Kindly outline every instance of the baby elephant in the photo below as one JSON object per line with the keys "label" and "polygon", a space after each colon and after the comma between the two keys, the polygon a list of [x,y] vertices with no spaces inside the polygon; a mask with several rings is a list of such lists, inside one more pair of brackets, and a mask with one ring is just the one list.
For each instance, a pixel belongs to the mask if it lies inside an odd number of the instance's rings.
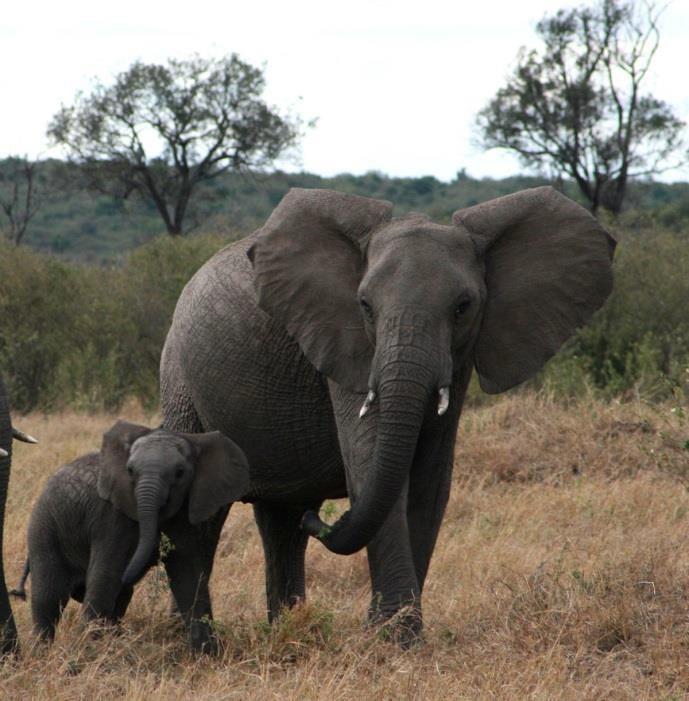
{"label": "baby elephant", "polygon": [[210,518],[222,507],[241,498],[249,489],[249,471],[245,454],[234,442],[217,431],[203,434],[181,434],[119,421],[103,437],[101,452],[83,456],[59,469],[48,481],[31,514],[28,532],[28,558],[23,579],[15,594],[22,596],[29,569],[32,577],[31,606],[35,629],[44,638],[52,639],[63,608],[71,597],[83,604],[83,613],[87,620],[99,618],[114,622],[123,616],[131,598],[134,585],[157,560],[161,524],[172,517],[186,504],[189,522],[196,525]]}

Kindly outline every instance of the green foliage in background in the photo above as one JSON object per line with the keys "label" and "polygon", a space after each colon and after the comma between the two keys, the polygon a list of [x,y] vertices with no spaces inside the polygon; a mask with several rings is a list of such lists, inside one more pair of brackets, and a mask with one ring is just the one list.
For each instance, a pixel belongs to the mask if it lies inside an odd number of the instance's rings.
{"label": "green foliage in background", "polygon": [[614,289],[606,304],[554,360],[549,363],[539,381],[559,396],[569,396],[592,390],[606,397],[640,396],[651,401],[672,396],[689,401],[689,238],[687,234],[655,231],[638,234],[618,234],[619,240],[614,269]]}
{"label": "green foliage in background", "polygon": [[22,248],[0,243],[0,317],[4,322],[0,330],[0,362],[13,406],[18,411],[40,410],[49,411],[71,407],[81,409],[116,409],[128,397],[135,397],[148,407],[154,407],[158,399],[158,369],[160,353],[177,299],[184,285],[202,263],[228,242],[226,238],[209,235],[178,239],[162,236],[132,253],[120,267],[101,267],[70,263]]}
{"label": "green foliage in background", "polygon": [[[334,189],[354,194],[390,200],[395,206],[395,215],[413,211],[424,212],[440,223],[448,223],[454,210],[523,189],[550,183],[544,178],[520,176],[502,179],[472,178],[462,169],[451,182],[443,182],[432,176],[397,178],[374,172],[358,175],[344,174],[326,178],[307,173],[236,174],[228,173],[201,185],[197,200],[199,231],[235,238],[260,227],[290,187],[316,187]],[[76,261],[97,263],[118,261],[124,253],[150,241],[163,232],[162,222],[154,207],[135,198],[122,203],[104,195],[88,195],[80,168],[52,159],[37,164],[42,188],[41,207],[32,220],[24,239],[26,245]],[[689,229],[689,183],[660,183],[649,181],[630,183],[626,198],[627,207],[619,217],[619,228],[636,232],[659,227],[679,231]],[[573,182],[556,183],[569,196],[575,199],[581,197]],[[0,175],[11,167],[11,161],[0,159]]]}

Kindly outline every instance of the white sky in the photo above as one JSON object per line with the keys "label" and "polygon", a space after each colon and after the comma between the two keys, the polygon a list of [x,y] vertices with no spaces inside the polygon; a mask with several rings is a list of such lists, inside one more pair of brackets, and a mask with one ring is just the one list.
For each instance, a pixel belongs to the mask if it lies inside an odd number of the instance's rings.
{"label": "white sky", "polygon": [[[323,175],[378,170],[397,176],[431,175],[450,181],[462,166],[472,175],[501,177],[520,172],[518,162],[503,152],[483,153],[472,144],[474,116],[504,82],[514,64],[519,47],[535,45],[535,23],[544,15],[577,0],[488,0],[465,2],[458,0],[267,0],[156,2],[145,0],[23,2],[7,0],[0,15],[0,157],[13,154],[60,155],[49,150],[44,130],[61,103],[70,103],[78,89],[87,90],[94,76],[106,82],[137,59],[159,63],[171,57],[185,58],[195,52],[206,56],[237,52],[245,61],[266,67],[268,101],[283,109],[291,107],[306,118],[318,117],[318,124],[302,141],[300,168]],[[674,106],[680,117],[689,122],[689,1],[673,0],[661,19],[661,45],[645,87]],[[689,179],[689,167],[666,174],[665,179]]]}

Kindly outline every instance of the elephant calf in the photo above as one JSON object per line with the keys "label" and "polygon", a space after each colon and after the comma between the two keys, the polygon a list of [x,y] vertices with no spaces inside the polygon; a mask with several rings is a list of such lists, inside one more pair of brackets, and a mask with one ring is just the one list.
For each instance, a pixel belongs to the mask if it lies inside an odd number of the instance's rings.
{"label": "elephant calf", "polygon": [[[131,598],[134,585],[157,560],[161,526],[173,519],[186,519],[188,529],[196,528],[222,508],[244,496],[249,486],[249,472],[245,455],[235,443],[219,432],[200,434],[181,434],[120,421],[104,434],[101,451],[82,456],[61,468],[49,479],[32,512],[28,532],[28,557],[23,577],[15,595],[24,597],[24,584],[30,570],[32,578],[31,605],[35,629],[43,638],[52,639],[63,608],[71,597],[82,603],[86,620],[97,618],[115,622],[123,616]],[[177,607],[185,619],[193,647],[202,647],[194,644],[193,613],[185,603],[185,597],[173,589]],[[182,589],[194,589],[199,583],[181,581]],[[206,636],[201,638],[206,645],[214,643]]]}

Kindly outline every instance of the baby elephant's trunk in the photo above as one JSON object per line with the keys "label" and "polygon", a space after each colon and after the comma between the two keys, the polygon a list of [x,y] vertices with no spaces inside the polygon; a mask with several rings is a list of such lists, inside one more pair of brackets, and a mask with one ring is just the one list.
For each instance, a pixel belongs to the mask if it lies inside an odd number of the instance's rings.
{"label": "baby elephant's trunk", "polygon": [[159,541],[159,534],[158,525],[160,508],[167,500],[167,490],[161,480],[156,477],[141,477],[137,484],[135,491],[137,506],[139,526],[139,538],[137,548],[128,565],[122,577],[122,585],[133,585],[143,576],[153,557]]}

